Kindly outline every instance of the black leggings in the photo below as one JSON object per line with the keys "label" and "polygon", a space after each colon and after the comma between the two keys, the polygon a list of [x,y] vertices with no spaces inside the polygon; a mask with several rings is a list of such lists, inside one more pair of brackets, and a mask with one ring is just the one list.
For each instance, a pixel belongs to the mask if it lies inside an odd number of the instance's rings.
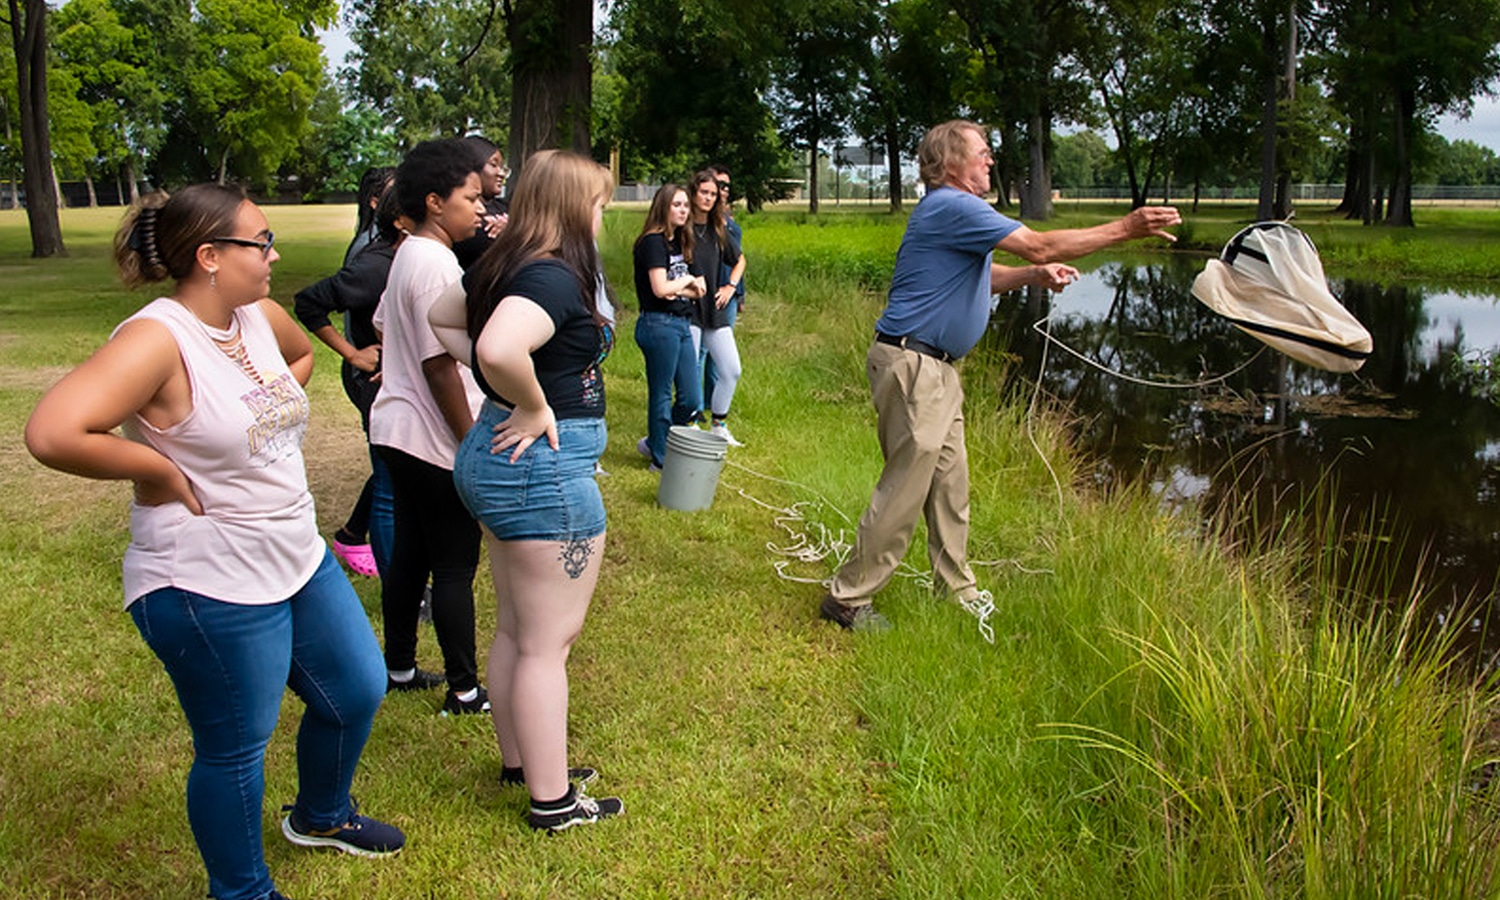
{"label": "black leggings", "polygon": [[416,666],[417,634],[422,593],[430,575],[433,625],[443,656],[449,689],[461,693],[477,686],[473,584],[479,556],[480,530],[458,496],[451,472],[390,447],[376,447],[389,470],[393,491],[395,521],[393,554],[382,582],[382,608],[384,620],[386,668],[398,672]]}

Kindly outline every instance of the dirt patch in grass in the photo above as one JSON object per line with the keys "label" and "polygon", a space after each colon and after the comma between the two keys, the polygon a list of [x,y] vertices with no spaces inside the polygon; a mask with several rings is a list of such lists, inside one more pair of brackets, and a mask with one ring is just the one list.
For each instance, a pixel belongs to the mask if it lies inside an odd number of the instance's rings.
{"label": "dirt patch in grass", "polygon": [[[8,366],[0,366],[0,384],[10,390],[44,392],[71,370],[69,366],[20,367]],[[0,336],[0,353],[4,350],[7,343],[6,336]]]}

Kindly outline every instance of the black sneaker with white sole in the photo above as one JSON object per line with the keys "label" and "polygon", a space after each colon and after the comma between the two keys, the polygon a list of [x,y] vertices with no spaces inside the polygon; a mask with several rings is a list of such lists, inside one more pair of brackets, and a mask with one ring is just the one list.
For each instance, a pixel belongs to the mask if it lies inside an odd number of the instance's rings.
{"label": "black sneaker with white sole", "polygon": [[443,698],[443,710],[441,715],[448,716],[469,716],[481,714],[489,715],[490,710],[490,694],[483,688],[478,688],[479,693],[475,694],[473,700],[459,700],[457,692],[449,687],[448,696]]}
{"label": "black sneaker with white sole", "polygon": [[413,675],[409,680],[399,681],[388,675],[387,687],[386,692],[407,692],[433,689],[446,683],[446,677],[441,673],[427,671],[416,667]]}
{"label": "black sneaker with white sole", "polygon": [[351,798],[351,812],[345,824],[326,829],[312,829],[301,821],[293,805],[284,806],[283,811],[288,812],[282,822],[282,832],[289,841],[300,846],[337,849],[342,852],[365,857],[383,857],[398,854],[406,842],[403,834],[397,827],[358,814],[357,805]]}
{"label": "black sneaker with white sole", "polygon": [[623,801],[615,797],[593,798],[588,796],[575,786],[570,785],[569,794],[557,805],[561,808],[553,808],[552,804],[539,804],[533,799],[528,818],[531,829],[539,831],[562,832],[576,825],[592,824],[600,820],[620,815],[624,810]]}

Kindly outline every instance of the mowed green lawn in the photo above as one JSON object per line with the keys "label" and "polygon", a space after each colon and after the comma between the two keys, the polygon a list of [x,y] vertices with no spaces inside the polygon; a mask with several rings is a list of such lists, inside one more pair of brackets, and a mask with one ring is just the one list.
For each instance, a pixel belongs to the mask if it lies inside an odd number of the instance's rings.
{"label": "mowed green lawn", "polygon": [[[732,451],[711,510],[692,514],[662,510],[635,442],[644,431],[644,378],[628,312],[606,370],[611,438],[601,482],[610,519],[604,574],[572,665],[571,758],[602,770],[595,790],[625,799],[624,818],[556,836],[533,835],[524,825],[525,792],[498,786],[499,756],[487,721],[438,717],[439,696],[393,695],[380,713],[354,789],[365,811],[403,826],[410,845],[397,859],[370,862],[294,848],[278,836],[276,810],[295,790],[293,739],[298,703],[289,695],[267,757],[266,847],[279,888],[290,898],[693,897],[918,897],[1493,896],[1494,821],[1488,794],[1467,789],[1485,759],[1494,696],[1395,646],[1412,632],[1348,620],[1305,556],[1236,558],[1134,492],[1092,497],[1056,413],[997,396],[1008,359],[980,354],[965,363],[974,501],[972,555],[997,599],[992,645],[963,610],[935,600],[917,576],[927,566],[920,527],[904,572],[878,601],[897,628],[884,636],[851,636],[817,619],[816,603],[880,470],[862,363],[902,220],[847,212],[816,218],[776,211],[745,218],[751,295],[737,332],[746,367],[733,422],[746,447]],[[70,258],[31,261],[24,217],[0,212],[0,414],[10,435],[0,472],[0,617],[0,885],[8,898],[201,898],[207,889],[181,804],[192,746],[167,679],[119,606],[128,485],[89,482],[45,470],[27,457],[18,435],[39,393],[152,295],[123,292],[111,276],[107,244],[119,210],[64,212]],[[306,456],[325,534],[341,523],[365,475],[359,420],[340,391],[335,357],[320,349]],[[336,267],[354,222],[350,207],[268,207],[282,256],[272,284],[278,300]],[[628,251],[644,211],[616,207],[606,215],[605,265],[626,309],[635,309]],[[1237,227],[1230,215],[1200,221],[1191,242],[1218,243]],[[481,648],[494,621],[487,574],[476,583]],[[378,584],[355,578],[378,633]],[[1065,224],[1087,224],[1115,214],[1106,208],[1068,211]],[[419,657],[435,667],[437,646],[425,631]]]}

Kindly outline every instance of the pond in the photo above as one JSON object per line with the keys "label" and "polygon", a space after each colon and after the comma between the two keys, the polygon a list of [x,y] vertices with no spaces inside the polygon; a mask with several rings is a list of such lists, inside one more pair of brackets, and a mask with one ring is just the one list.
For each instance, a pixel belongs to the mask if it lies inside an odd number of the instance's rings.
{"label": "pond", "polygon": [[1332,280],[1330,286],[1374,337],[1374,353],[1357,373],[1338,375],[1290,361],[1217,317],[1190,294],[1204,258],[1175,258],[1165,265],[1105,264],[1055,296],[1031,290],[1005,296],[996,311],[987,345],[1017,355],[1017,388],[1029,391],[1040,373],[1040,389],[1065,402],[1077,419],[1076,440],[1103,484],[1143,480],[1167,507],[1236,511],[1242,520],[1272,529],[1288,512],[1331,511],[1347,541],[1376,551],[1373,558],[1346,552],[1359,565],[1385,567],[1407,586],[1420,565],[1440,615],[1475,600],[1470,627],[1479,632],[1495,603],[1500,557],[1500,409],[1479,366],[1455,364],[1455,358],[1486,362],[1500,350],[1500,296],[1435,286]]}

